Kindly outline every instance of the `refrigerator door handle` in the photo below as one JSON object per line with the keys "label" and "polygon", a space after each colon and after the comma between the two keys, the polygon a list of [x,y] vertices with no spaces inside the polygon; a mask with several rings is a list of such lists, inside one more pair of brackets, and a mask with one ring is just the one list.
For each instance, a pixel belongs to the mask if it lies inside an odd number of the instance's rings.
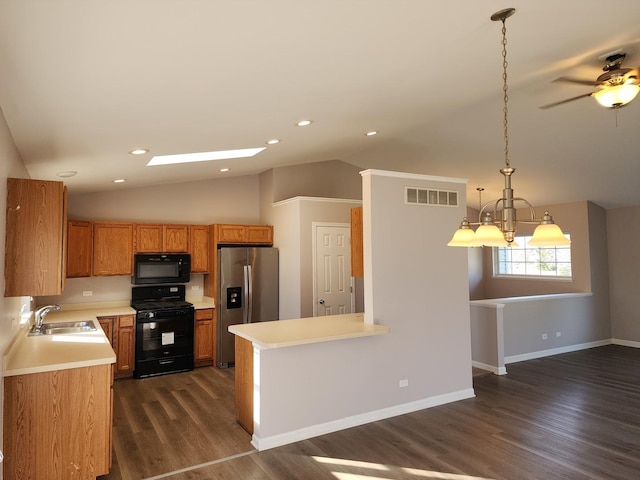
{"label": "refrigerator door handle", "polygon": [[253,300],[253,278],[252,265],[246,265],[247,278],[247,282],[248,302],[246,303],[247,307],[246,309],[247,315],[247,323],[251,323],[253,318],[252,314]]}
{"label": "refrigerator door handle", "polygon": [[250,290],[249,283],[250,285],[249,274],[249,266],[244,264],[243,269],[243,302],[244,306],[243,311],[243,320],[242,318],[243,323],[249,323],[250,318],[248,314],[250,301]]}

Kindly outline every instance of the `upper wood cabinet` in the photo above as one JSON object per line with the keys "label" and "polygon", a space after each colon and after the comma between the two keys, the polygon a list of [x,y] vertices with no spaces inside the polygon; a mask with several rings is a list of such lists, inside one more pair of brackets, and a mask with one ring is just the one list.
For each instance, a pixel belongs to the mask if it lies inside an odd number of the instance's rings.
{"label": "upper wood cabinet", "polygon": [[98,276],[123,275],[131,275],[133,267],[133,224],[129,223],[101,222],[95,222],[93,225],[93,257],[92,274]]}
{"label": "upper wood cabinet", "polygon": [[187,225],[168,224],[163,226],[163,248],[162,252],[175,253],[189,253],[189,226]]}
{"label": "upper wood cabinet", "polygon": [[157,253],[162,251],[163,233],[163,225],[159,224],[135,224],[135,252],[140,253]]}
{"label": "upper wood cabinet", "polygon": [[87,221],[69,220],[68,225],[67,260],[67,265],[66,274],[67,278],[80,277],[89,277],[91,273],[93,242],[92,236],[93,226],[91,222]]}
{"label": "upper wood cabinet", "polygon": [[204,282],[204,294],[215,299],[217,296],[218,277],[217,268],[217,250],[219,245],[239,245],[243,244],[252,245],[273,245],[273,226],[267,225],[242,225],[220,224],[209,225],[209,233],[211,241],[211,245],[209,251],[209,264],[208,271],[209,275],[205,275]]}
{"label": "upper wood cabinet", "polygon": [[273,243],[273,226],[263,225],[241,225],[215,224],[215,242],[218,244],[232,244],[236,243],[265,244],[269,245]]}
{"label": "upper wood cabinet", "polygon": [[66,189],[62,182],[7,178],[6,238],[5,249],[5,297],[58,295],[62,293],[64,286],[66,262]]}
{"label": "upper wood cabinet", "polygon": [[189,250],[189,226],[176,224],[135,224],[135,253],[187,253]]}
{"label": "upper wood cabinet", "polygon": [[189,228],[189,252],[191,255],[191,273],[207,273],[209,270],[209,230],[207,225],[190,225]]}
{"label": "upper wood cabinet", "polygon": [[350,234],[351,244],[351,275],[354,277],[364,277],[363,254],[363,211],[362,207],[356,207],[351,209],[351,230]]}

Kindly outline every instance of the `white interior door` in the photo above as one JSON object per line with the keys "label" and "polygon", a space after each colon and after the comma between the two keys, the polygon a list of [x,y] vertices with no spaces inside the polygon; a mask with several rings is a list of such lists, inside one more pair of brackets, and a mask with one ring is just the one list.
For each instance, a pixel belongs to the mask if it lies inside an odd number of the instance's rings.
{"label": "white interior door", "polygon": [[315,242],[314,281],[314,316],[320,316],[353,313],[353,301],[351,270],[350,226],[346,224],[314,224],[315,233],[314,238]]}

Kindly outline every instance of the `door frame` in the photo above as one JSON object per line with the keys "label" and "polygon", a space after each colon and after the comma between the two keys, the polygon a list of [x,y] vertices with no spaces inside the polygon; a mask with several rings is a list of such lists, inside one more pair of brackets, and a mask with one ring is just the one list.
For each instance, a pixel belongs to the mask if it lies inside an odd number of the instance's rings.
{"label": "door frame", "polygon": [[[349,247],[350,249],[351,237],[351,227],[350,223],[326,222],[312,222],[312,270],[313,280],[312,284],[313,292],[313,315],[315,318],[318,314],[317,304],[318,306],[317,285],[317,231],[318,227],[343,227],[347,229],[349,233]],[[353,276],[349,276],[350,295],[351,313],[355,312],[355,301]],[[351,265],[348,265],[350,275],[351,273]]]}

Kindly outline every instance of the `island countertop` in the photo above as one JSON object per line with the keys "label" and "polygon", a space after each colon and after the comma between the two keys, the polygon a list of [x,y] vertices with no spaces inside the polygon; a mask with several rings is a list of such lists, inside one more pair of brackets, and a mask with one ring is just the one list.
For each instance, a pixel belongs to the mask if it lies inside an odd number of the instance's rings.
{"label": "island countertop", "polygon": [[364,323],[364,314],[360,313],[326,316],[232,325],[228,327],[229,332],[250,341],[256,346],[263,349],[283,348],[292,346],[385,334],[389,332],[389,327],[381,325]]}

